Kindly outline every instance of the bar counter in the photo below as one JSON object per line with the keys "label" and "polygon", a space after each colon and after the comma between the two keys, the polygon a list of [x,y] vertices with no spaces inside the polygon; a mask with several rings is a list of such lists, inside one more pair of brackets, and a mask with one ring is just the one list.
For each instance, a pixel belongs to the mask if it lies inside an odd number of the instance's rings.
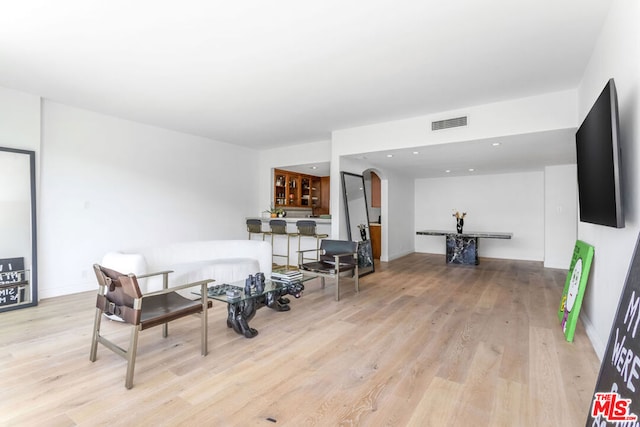
{"label": "bar counter", "polygon": [[[303,237],[284,235],[262,236],[254,234],[252,238],[257,239],[266,238],[267,241],[273,244],[273,254],[289,254],[287,263],[281,255],[275,255],[274,262],[279,265],[292,265],[297,266],[298,262],[298,250],[316,249],[317,245],[316,239],[311,237]],[[316,232],[319,234],[325,234],[331,237],[331,218],[288,217],[278,218],[248,217],[245,219],[258,219],[262,221],[262,231],[270,231],[269,221],[274,220],[284,220],[287,225],[286,229],[287,233],[297,233],[296,222],[302,220],[310,220],[316,222]]]}

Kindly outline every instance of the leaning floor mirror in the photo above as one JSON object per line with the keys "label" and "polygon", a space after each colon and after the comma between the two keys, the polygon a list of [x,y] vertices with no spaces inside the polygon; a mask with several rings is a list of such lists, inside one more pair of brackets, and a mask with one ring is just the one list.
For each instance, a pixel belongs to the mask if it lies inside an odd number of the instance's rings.
{"label": "leaning floor mirror", "polygon": [[24,150],[0,147],[0,312],[37,305],[36,213],[35,198],[35,152]]}
{"label": "leaning floor mirror", "polygon": [[358,261],[359,277],[374,272],[374,265],[371,241],[370,239],[369,222],[366,195],[363,176],[346,172],[342,172],[343,194],[344,198],[346,221],[348,236],[350,240],[358,242]]}

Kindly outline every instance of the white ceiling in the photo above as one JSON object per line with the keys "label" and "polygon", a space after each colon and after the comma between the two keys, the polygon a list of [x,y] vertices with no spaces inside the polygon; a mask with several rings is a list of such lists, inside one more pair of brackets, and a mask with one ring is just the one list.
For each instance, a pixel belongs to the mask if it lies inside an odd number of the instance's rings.
{"label": "white ceiling", "polygon": [[[259,149],[329,139],[333,130],[432,113],[577,87],[612,0],[446,0],[366,0],[306,2],[297,0],[263,1],[184,0],[180,2],[140,0],[22,0],[1,2],[0,9],[0,86],[32,93],[57,102],[157,126]],[[446,166],[444,160],[433,167]]]}

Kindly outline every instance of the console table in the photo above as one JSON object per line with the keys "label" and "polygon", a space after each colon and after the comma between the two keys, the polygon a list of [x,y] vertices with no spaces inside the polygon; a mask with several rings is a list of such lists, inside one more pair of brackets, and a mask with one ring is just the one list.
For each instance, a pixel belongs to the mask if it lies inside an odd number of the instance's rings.
{"label": "console table", "polygon": [[479,265],[478,252],[478,238],[511,239],[513,235],[512,233],[491,232],[474,232],[460,233],[438,230],[425,230],[416,232],[417,235],[446,236],[446,263],[450,264]]}

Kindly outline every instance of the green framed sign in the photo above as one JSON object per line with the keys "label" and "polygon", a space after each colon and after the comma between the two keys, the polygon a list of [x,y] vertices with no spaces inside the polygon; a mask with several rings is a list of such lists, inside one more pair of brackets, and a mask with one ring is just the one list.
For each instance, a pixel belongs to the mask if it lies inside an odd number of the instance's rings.
{"label": "green framed sign", "polygon": [[563,292],[558,314],[561,325],[567,341],[572,342],[573,340],[586,285],[588,280],[589,273],[594,254],[594,247],[578,239],[575,246]]}

